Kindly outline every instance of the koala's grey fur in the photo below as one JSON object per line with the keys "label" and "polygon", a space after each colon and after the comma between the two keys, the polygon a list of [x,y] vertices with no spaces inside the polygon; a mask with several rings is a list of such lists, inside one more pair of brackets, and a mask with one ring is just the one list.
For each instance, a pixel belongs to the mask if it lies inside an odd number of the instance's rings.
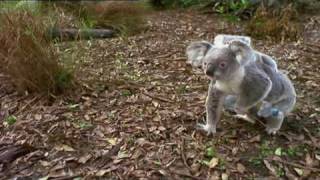
{"label": "koala's grey fur", "polygon": [[257,115],[263,117],[267,120],[266,131],[270,134],[275,134],[281,127],[284,118],[294,107],[296,100],[296,95],[295,90],[291,82],[286,75],[279,71],[275,62],[272,58],[262,53],[255,51],[246,42],[234,40],[229,45],[223,46],[217,46],[205,41],[191,43],[187,48],[188,61],[195,67],[201,67],[205,73],[211,80],[209,87],[206,103],[207,123],[198,125],[200,128],[205,130],[208,134],[216,132],[216,127],[221,115],[221,111],[224,105],[228,108],[232,109],[240,115],[244,115],[249,113],[250,109],[255,108],[262,103]]}
{"label": "koala's grey fur", "polygon": [[235,40],[235,39],[243,42],[249,46],[251,46],[251,38],[247,36],[228,35],[224,34],[221,34],[217,35],[214,39],[214,45],[217,46],[224,46],[228,45],[231,41]]}

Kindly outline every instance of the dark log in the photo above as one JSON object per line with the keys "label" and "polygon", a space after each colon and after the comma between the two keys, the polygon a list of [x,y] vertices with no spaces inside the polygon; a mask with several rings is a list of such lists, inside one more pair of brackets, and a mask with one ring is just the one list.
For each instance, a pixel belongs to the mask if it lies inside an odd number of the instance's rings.
{"label": "dark log", "polygon": [[101,38],[111,38],[116,36],[116,32],[115,30],[107,29],[79,29],[71,28],[63,29],[57,28],[53,28],[49,30],[49,38],[61,41],[76,40],[83,40]]}

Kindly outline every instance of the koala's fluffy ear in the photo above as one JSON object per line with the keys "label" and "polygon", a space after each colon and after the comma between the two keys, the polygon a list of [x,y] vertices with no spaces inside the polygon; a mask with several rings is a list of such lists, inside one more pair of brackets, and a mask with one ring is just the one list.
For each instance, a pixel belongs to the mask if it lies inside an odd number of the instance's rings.
{"label": "koala's fluffy ear", "polygon": [[237,40],[233,40],[229,45],[229,47],[234,54],[235,52],[236,58],[240,65],[244,65],[249,62],[251,61],[255,61],[256,59],[256,55],[254,51],[249,45],[242,41]]}
{"label": "koala's fluffy ear", "polygon": [[203,63],[203,60],[206,54],[213,46],[212,44],[206,41],[197,41],[199,42],[194,42],[189,45],[186,50],[187,58],[187,63],[192,65],[192,66],[197,68],[201,68]]}

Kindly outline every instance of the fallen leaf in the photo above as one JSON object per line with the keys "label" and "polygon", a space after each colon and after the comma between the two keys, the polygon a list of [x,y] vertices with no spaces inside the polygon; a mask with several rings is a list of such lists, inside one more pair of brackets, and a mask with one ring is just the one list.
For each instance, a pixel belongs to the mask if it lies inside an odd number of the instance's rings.
{"label": "fallen leaf", "polygon": [[35,117],[36,120],[41,120],[42,119],[42,115],[40,114],[36,114]]}
{"label": "fallen leaf", "polygon": [[131,157],[130,156],[128,153],[121,151],[120,150],[117,156],[119,159]]}
{"label": "fallen leaf", "polygon": [[303,175],[303,170],[298,168],[293,168],[298,175],[301,176]]}
{"label": "fallen leaf", "polygon": [[106,173],[110,172],[110,169],[101,169],[103,170],[99,170],[96,174],[96,176],[101,177],[105,175]]}
{"label": "fallen leaf", "polygon": [[315,157],[316,159],[320,161],[320,155],[316,154]]}
{"label": "fallen leaf", "polygon": [[157,130],[164,131],[167,129],[165,127],[161,126],[157,128],[159,129]]}
{"label": "fallen leaf", "polygon": [[217,158],[212,158],[209,163],[208,166],[209,164],[209,168],[213,168],[217,166],[219,162],[219,159]]}
{"label": "fallen leaf", "polygon": [[229,178],[228,174],[224,173],[221,174],[221,179],[224,180],[228,180],[228,176]]}
{"label": "fallen leaf", "polygon": [[232,150],[232,155],[236,155],[239,149],[238,147],[233,147]]}
{"label": "fallen leaf", "polygon": [[80,163],[84,164],[93,156],[91,154],[87,154],[87,155],[80,157],[78,161]]}
{"label": "fallen leaf", "polygon": [[258,136],[255,136],[248,141],[252,143],[255,142],[260,142],[261,140],[261,135],[256,135]]}
{"label": "fallen leaf", "polygon": [[46,167],[51,166],[51,163],[47,161],[41,160],[39,161],[41,165],[42,166]]}
{"label": "fallen leaf", "polygon": [[85,120],[88,121],[90,120],[90,116],[87,114],[85,114],[84,117]]}
{"label": "fallen leaf", "polygon": [[245,166],[240,163],[237,163],[237,169],[240,173],[244,173],[245,169]]}
{"label": "fallen leaf", "polygon": [[307,153],[305,158],[306,164],[306,165],[310,167],[311,165],[312,167],[313,161],[309,153]]}
{"label": "fallen leaf", "polygon": [[282,149],[283,148],[279,147],[275,150],[274,154],[275,152],[275,155],[280,156],[282,155]]}
{"label": "fallen leaf", "polygon": [[40,178],[37,180],[48,180],[49,178],[49,176],[45,176],[45,177]]}
{"label": "fallen leaf", "polygon": [[107,142],[112,145],[116,145],[117,139],[118,138],[106,138]]}
{"label": "fallen leaf", "polygon": [[55,149],[59,151],[61,151],[72,152],[76,150],[70,146],[63,144],[61,145],[55,146]]}

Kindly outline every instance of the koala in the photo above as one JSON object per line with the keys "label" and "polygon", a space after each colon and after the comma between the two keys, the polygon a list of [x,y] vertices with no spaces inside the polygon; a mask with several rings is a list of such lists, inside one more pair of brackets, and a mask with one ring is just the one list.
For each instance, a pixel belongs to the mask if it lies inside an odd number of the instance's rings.
{"label": "koala", "polygon": [[[204,43],[196,42],[198,43],[193,43],[194,47],[199,49],[199,51],[188,51],[187,49],[187,57],[188,55],[187,64],[192,64],[192,67],[201,69],[202,67],[202,59],[206,50],[201,50],[202,48],[206,48],[206,46],[217,48],[220,47],[227,47],[233,40],[241,41],[248,46],[248,48],[251,46],[251,41],[250,37],[246,36],[229,35],[219,34],[214,39],[214,44],[205,41],[201,41]],[[259,63],[262,63],[267,65],[271,67],[276,71],[278,71],[276,62],[269,56],[265,54],[259,52],[252,49],[248,49],[251,51],[254,51],[254,54],[251,55],[257,55],[258,57],[249,58],[249,57],[245,57],[243,58],[248,58],[251,60],[254,61],[258,60]],[[238,56],[246,56],[240,52],[239,52]],[[205,46],[200,46],[203,45]],[[247,47],[242,47],[245,48]]]}
{"label": "koala", "polygon": [[249,44],[240,40],[234,40],[225,46],[218,46],[205,41],[194,42],[189,45],[186,50],[188,61],[193,66],[202,69],[205,74],[210,80],[206,102],[206,124],[198,124],[197,127],[207,132],[208,135],[216,133],[216,128],[220,118],[223,108],[232,109],[240,116],[246,117],[254,107],[258,109],[257,116],[266,119],[266,130],[268,134],[274,134],[280,129],[286,115],[292,111],[296,101],[296,94],[293,85],[286,75],[279,71],[276,63],[272,58],[262,53],[256,51],[251,48]]}

